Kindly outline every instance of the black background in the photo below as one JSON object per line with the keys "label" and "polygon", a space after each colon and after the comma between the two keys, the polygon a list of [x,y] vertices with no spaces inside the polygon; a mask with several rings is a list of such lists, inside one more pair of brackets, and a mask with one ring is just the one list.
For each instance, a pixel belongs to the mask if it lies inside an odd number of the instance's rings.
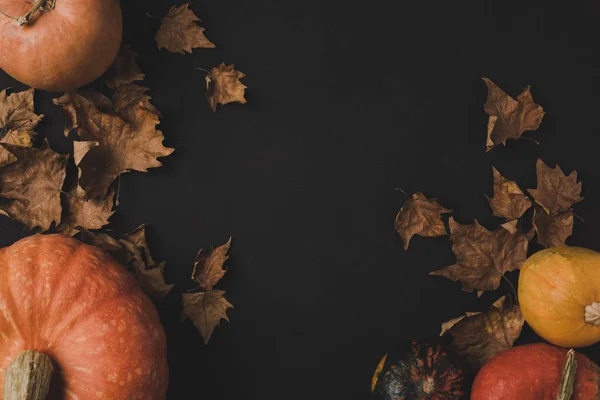
{"label": "black background", "polygon": [[[583,182],[585,201],[575,206],[579,219],[569,243],[600,250],[597,234],[600,213],[595,206],[600,201],[598,117],[600,102],[600,6],[594,1],[552,5],[541,1],[464,1],[412,2],[375,0],[357,3],[338,0],[194,1],[191,6],[203,20],[207,37],[218,45],[216,50],[199,50],[185,56],[157,50],[154,34],[173,1],[124,0],[125,40],[136,51],[155,105],[162,111],[166,145],[177,149],[159,168],[146,173],[130,173],[122,176],[121,203],[109,226],[121,235],[143,223],[149,224],[149,239],[155,259],[167,261],[166,281],[186,287],[197,250],[234,239],[228,273],[220,285],[235,306],[207,347],[189,322],[178,324],[176,292],[159,305],[169,340],[170,383],[169,398],[232,399],[367,399],[372,371],[383,354],[400,341],[438,333],[440,323],[468,311],[484,310],[508,288],[480,297],[460,291],[460,284],[427,273],[454,262],[447,237],[426,239],[415,236],[407,253],[393,227],[394,218],[405,199],[401,191],[422,191],[453,210],[457,221],[469,224],[475,218],[491,229],[501,221],[491,216],[484,193],[492,194],[492,165],[525,188],[535,187],[535,160],[539,156],[552,166],[558,162],[565,171],[577,170]],[[539,130],[526,135],[541,142],[521,140],[485,153],[487,115],[482,111],[487,92],[481,77],[487,76],[514,97],[529,83],[535,100],[548,112]],[[229,104],[213,114],[204,96],[204,74],[195,67],[209,69],[224,60],[246,73],[248,105]],[[61,136],[64,118],[51,101],[57,94],[37,92],[36,108],[47,116],[38,129],[40,137],[49,136],[52,148],[66,153],[72,144]],[[0,220],[0,245],[8,245],[29,234],[16,222]],[[2,73],[0,87],[25,88]],[[592,347],[583,351],[600,362],[600,351]],[[526,328],[520,342],[538,339]]]}

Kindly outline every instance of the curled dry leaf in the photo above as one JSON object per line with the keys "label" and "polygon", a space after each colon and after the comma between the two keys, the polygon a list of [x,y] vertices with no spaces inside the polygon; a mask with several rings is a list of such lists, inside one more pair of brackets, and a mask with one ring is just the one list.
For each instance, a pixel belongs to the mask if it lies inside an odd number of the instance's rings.
{"label": "curled dry leaf", "polygon": [[436,199],[428,199],[421,193],[417,192],[410,197],[404,204],[398,213],[395,220],[395,229],[400,235],[403,241],[405,250],[407,250],[412,236],[416,234],[425,237],[432,237],[441,236],[447,234],[445,225],[441,218],[441,214],[452,212],[441,206]]}
{"label": "curled dry leaf", "polygon": [[483,78],[488,88],[488,96],[485,104],[484,109],[489,116],[487,138],[486,146],[488,151],[499,144],[505,144],[508,139],[518,139],[526,131],[534,130],[538,129],[544,115],[543,108],[534,102],[531,95],[529,86],[524,89],[519,95],[516,100],[511,97],[487,78]]}
{"label": "curled dry leaf", "polygon": [[494,196],[491,198],[488,197],[488,201],[493,212],[493,215],[511,220],[520,218],[532,205],[532,203],[515,182],[504,178],[496,168],[493,168],[494,184]]}
{"label": "curled dry leaf", "polygon": [[469,292],[475,289],[480,293],[487,290],[494,290],[498,288],[502,275],[507,272],[520,269],[527,257],[528,241],[527,236],[515,230],[511,234],[511,230],[501,226],[492,232],[483,227],[476,221],[470,225],[462,225],[450,218],[450,228],[453,252],[457,258],[457,263],[443,269],[431,272],[430,275],[439,275],[455,281],[461,280],[463,289]]}
{"label": "curled dry leaf", "polygon": [[168,156],[173,150],[162,145],[164,138],[163,133],[155,128],[159,121],[158,115],[148,108],[148,103],[143,91],[138,102],[130,102],[125,107],[120,101],[118,115],[110,112],[115,105],[104,96],[89,91],[84,95],[72,92],[54,100],[55,104],[62,107],[69,120],[67,128],[76,129],[81,140],[99,142],[98,146],[89,150],[79,164],[81,171],[80,184],[90,198],[100,198],[105,196],[111,183],[121,174],[132,170],[144,172],[151,168],[163,165],[156,158]]}
{"label": "curled dry leaf", "polygon": [[489,310],[483,313],[468,313],[464,316],[454,319],[442,324],[442,336],[447,330],[453,337],[452,346],[458,355],[464,358],[473,370],[477,371],[490,357],[504,350],[511,348],[521,332],[524,323],[524,319],[518,306],[504,295],[492,305]]}
{"label": "curled dry leaf", "polygon": [[87,230],[94,229],[99,229],[108,224],[108,220],[114,212],[112,209],[114,202],[114,192],[111,191],[105,199],[87,199],[85,191],[78,184],[74,189],[64,194],[64,211],[61,223],[57,228],[58,231],[71,236],[76,234],[81,230],[77,228],[83,228]]}
{"label": "curled dry leaf", "polygon": [[179,6],[173,6],[163,19],[160,27],[156,35],[156,39],[159,49],[164,48],[171,52],[183,54],[192,52],[194,48],[213,48],[216,46],[206,38],[204,34],[205,29],[197,24],[200,20],[193,11],[189,9],[189,2]]}
{"label": "curled dry leaf", "polygon": [[198,283],[200,287],[208,291],[212,290],[214,286],[219,282],[224,275],[226,271],[223,266],[229,257],[227,253],[228,253],[231,243],[231,237],[225,244],[208,251],[200,250],[195,261],[192,275],[192,279]]}
{"label": "curled dry leaf", "polygon": [[[34,89],[30,89],[25,91],[7,95],[7,90],[5,89],[0,92],[0,143],[4,143],[24,147],[31,147],[32,144],[31,139],[34,134],[33,130],[37,125],[44,115],[36,115],[34,109]],[[5,148],[0,147],[0,166],[14,162],[16,158]]]}
{"label": "curled dry leaf", "polygon": [[573,232],[574,216],[573,211],[567,211],[552,215],[549,215],[542,207],[536,206],[534,212],[533,224],[538,238],[538,242],[544,246],[547,247],[561,246],[565,244],[566,239],[571,236]]}
{"label": "curled dry leaf", "polygon": [[97,232],[91,232],[80,228],[79,230],[82,236],[82,242],[90,244],[99,248],[108,253],[116,260],[123,265],[126,266],[130,265],[131,257],[129,253],[118,240],[106,234]]}
{"label": "curled dry leaf", "polygon": [[137,53],[132,50],[128,44],[122,44],[118,55],[113,64],[106,73],[106,83],[109,88],[114,89],[124,84],[127,84],[144,79],[145,75],[138,66],[136,62]]}
{"label": "curled dry leaf", "polygon": [[246,104],[245,93],[246,86],[239,80],[247,75],[239,71],[234,69],[234,65],[226,65],[222,63],[214,68],[206,75],[207,90],[206,95],[211,108],[215,113],[218,104],[224,105],[229,103],[236,102]]}
{"label": "curled dry leaf", "polygon": [[184,293],[182,296],[182,320],[189,319],[199,331],[204,340],[207,345],[214,331],[215,327],[219,325],[221,319],[228,321],[227,310],[234,307],[224,298],[225,292],[220,290],[210,290],[212,291],[193,293]]}
{"label": "curled dry leaf", "polygon": [[544,208],[548,214],[556,214],[557,212],[570,210],[573,204],[584,200],[580,195],[582,187],[582,183],[577,181],[577,172],[573,171],[566,177],[558,165],[554,168],[550,168],[539,158],[536,163],[537,185],[537,189],[528,189],[529,193],[533,196],[535,202]]}
{"label": "curled dry leaf", "polygon": [[46,139],[42,148],[28,148],[2,143],[3,147],[16,157],[16,161],[0,169],[0,197],[13,200],[7,204],[0,207],[1,212],[17,221],[22,222],[29,230],[38,227],[42,231],[48,230],[52,223],[60,224],[62,208],[60,196],[66,175],[66,165],[68,156],[59,154],[50,149]]}

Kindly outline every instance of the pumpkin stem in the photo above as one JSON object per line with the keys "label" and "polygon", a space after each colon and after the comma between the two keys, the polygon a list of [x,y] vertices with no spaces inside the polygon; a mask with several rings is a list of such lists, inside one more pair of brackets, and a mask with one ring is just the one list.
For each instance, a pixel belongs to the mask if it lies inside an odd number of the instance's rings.
{"label": "pumpkin stem", "polygon": [[26,350],[17,355],[8,367],[4,373],[4,385],[2,398],[5,400],[45,400],[49,391],[52,374],[54,370],[52,362],[48,356],[42,353],[30,350]]}
{"label": "pumpkin stem", "polygon": [[46,12],[50,11],[54,9],[56,0],[34,0],[32,8],[24,16],[16,17],[9,15],[0,9],[0,14],[12,19],[16,20],[18,25],[21,26],[28,24],[30,21],[32,16],[38,11],[42,12]]}
{"label": "pumpkin stem", "polygon": [[596,302],[594,302],[591,304],[586,306],[585,309],[585,322],[592,325],[596,326],[600,326],[600,303]]}
{"label": "pumpkin stem", "polygon": [[576,376],[577,363],[574,350],[570,349],[567,354],[566,360],[562,375],[558,393],[557,400],[570,400],[573,393],[575,376]]}

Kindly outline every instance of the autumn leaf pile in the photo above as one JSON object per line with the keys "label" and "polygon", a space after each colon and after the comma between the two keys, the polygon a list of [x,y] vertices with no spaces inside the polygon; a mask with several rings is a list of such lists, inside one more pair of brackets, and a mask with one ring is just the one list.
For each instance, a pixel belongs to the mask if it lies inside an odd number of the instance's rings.
{"label": "autumn leaf pile", "polygon": [[[54,104],[61,109],[66,119],[64,136],[76,133],[71,154],[60,154],[52,150],[50,143],[45,138],[39,147],[34,147],[35,129],[45,116],[35,113],[33,89],[9,94],[6,89],[0,92],[0,197],[6,200],[0,205],[0,213],[23,224],[27,229],[39,232],[55,231],[80,238],[107,251],[131,270],[147,294],[156,299],[166,297],[175,285],[165,283],[163,274],[166,263],[153,261],[147,244],[144,225],[119,239],[97,230],[104,229],[119,203],[120,174],[133,171],[144,172],[162,165],[162,160],[175,150],[164,145],[165,135],[158,127],[163,114],[152,104],[148,88],[139,84],[146,77],[136,61],[137,54],[128,44],[123,44],[114,63],[98,83],[111,90],[108,95],[89,89],[68,92],[54,99]],[[198,288],[182,295],[182,319],[190,319],[207,342],[221,319],[228,319],[226,311],[233,306],[225,299],[223,290],[213,289],[225,272],[223,265],[228,257],[231,239],[226,244],[206,252],[201,250],[193,268],[192,279]],[[204,36],[205,29],[199,25],[200,20],[187,4],[171,8],[164,17],[156,35],[157,47],[175,53],[188,54],[199,48],[215,48],[214,44]],[[222,63],[206,72],[206,95],[210,109],[216,112],[217,106],[234,102],[245,103],[245,86],[240,81],[245,75],[230,65]]]}
{"label": "autumn leaf pile", "polygon": [[[502,280],[507,272],[519,270],[527,258],[530,243],[535,237],[540,245],[547,247],[563,245],[572,234],[574,221],[573,205],[583,200],[581,196],[582,184],[578,182],[576,170],[566,176],[558,165],[552,169],[539,158],[536,163],[537,187],[523,191],[517,182],[507,179],[496,168],[492,167],[493,185],[493,195],[487,197],[493,215],[506,221],[491,231],[476,220],[469,224],[458,223],[453,217],[442,218],[452,212],[435,199],[418,192],[409,197],[396,216],[395,227],[407,251],[412,236],[435,237],[449,234],[452,250],[456,258],[455,263],[430,273],[456,281],[461,281],[463,290],[468,292],[477,291],[478,297],[484,292],[498,289]],[[488,358],[512,346],[521,333],[524,320],[518,305],[509,296],[502,296],[485,313],[470,313],[443,323],[440,336],[449,333],[452,337],[452,345],[457,354],[461,355],[474,370],[478,370]],[[520,139],[524,132],[537,129],[541,124],[544,114],[542,107],[534,102],[529,87],[525,88],[516,99],[512,98],[490,80],[484,77],[489,92],[484,107],[488,117],[486,152],[510,139]],[[531,225],[530,229],[522,231],[522,227]],[[526,213],[533,207],[533,212]]]}

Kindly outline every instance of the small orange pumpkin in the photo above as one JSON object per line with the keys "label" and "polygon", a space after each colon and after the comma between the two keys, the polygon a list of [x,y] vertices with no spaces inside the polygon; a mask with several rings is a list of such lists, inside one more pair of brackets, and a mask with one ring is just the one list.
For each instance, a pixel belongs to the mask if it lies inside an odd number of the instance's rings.
{"label": "small orange pumpkin", "polygon": [[547,249],[534,254],[526,261],[521,269],[518,288],[519,303],[524,318],[536,333],[553,344],[563,347],[581,347],[591,345],[600,341],[600,253],[585,248],[561,246]]}
{"label": "small orange pumpkin", "polygon": [[90,399],[123,400],[137,399],[160,400],[165,398],[168,380],[166,356],[166,339],[155,308],[129,273],[109,256],[98,249],[61,235],[36,235],[21,240],[9,247],[0,250],[0,380],[2,399],[43,399],[47,396],[25,396],[25,392],[50,393],[47,399]]}

